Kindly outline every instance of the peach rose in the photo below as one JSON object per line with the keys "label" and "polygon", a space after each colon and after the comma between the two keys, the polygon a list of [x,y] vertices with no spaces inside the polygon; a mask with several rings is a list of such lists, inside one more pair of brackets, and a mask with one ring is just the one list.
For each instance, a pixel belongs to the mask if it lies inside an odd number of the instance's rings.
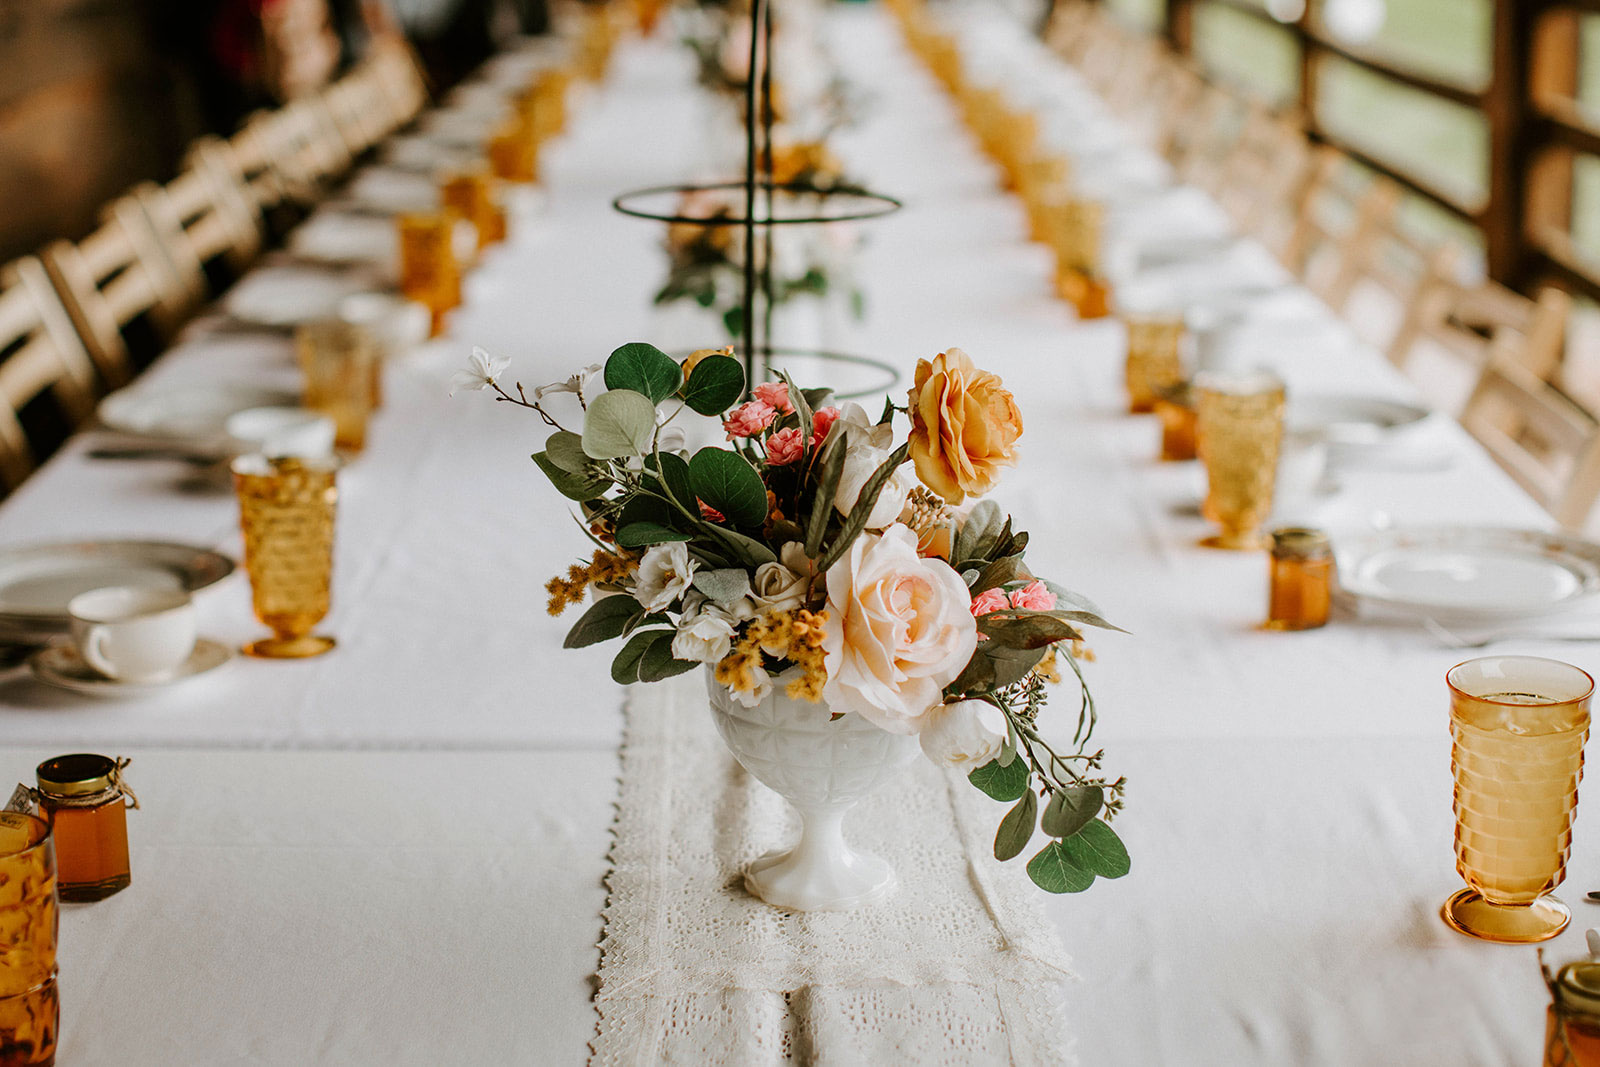
{"label": "peach rose", "polygon": [[918,557],[915,533],[897,523],[878,535],[864,532],[826,573],[828,612],[823,644],[827,677],[823,698],[836,711],[854,711],[889,733],[918,734],[925,716],[941,703],[943,687],[958,676],[972,657],[977,641],[976,623],[970,611],[971,596],[959,575],[944,561]]}
{"label": "peach rose", "polygon": [[1011,393],[1002,387],[999,377],[977,369],[965,352],[953,347],[930,362],[919,359],[908,401],[912,420],[910,454],[921,482],[951,504],[960,504],[968,495],[981,496],[995,486],[1000,468],[1016,463],[1016,442],[1022,431],[1022,421]]}

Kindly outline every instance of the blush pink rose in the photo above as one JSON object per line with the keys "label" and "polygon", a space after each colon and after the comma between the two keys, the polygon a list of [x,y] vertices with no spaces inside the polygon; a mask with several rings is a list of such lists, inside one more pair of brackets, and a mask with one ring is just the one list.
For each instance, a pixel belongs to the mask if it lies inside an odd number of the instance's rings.
{"label": "blush pink rose", "polygon": [[970,609],[973,616],[979,616],[1008,608],[1011,604],[1003,590],[999,588],[990,588],[972,599]]}
{"label": "blush pink rose", "polygon": [[977,624],[969,609],[972,600],[961,577],[944,560],[918,557],[916,534],[898,522],[879,535],[864,533],[851,544],[849,553],[826,571],[827,613],[823,644],[826,675],[824,698],[833,711],[854,712],[890,733],[917,735],[942,701],[942,688],[957,677],[971,659],[977,644]]}
{"label": "blush pink rose", "polygon": [[783,382],[768,382],[756,386],[752,391],[755,400],[766,404],[782,414],[790,414],[794,410],[789,398],[787,384]]}
{"label": "blush pink rose", "polygon": [[766,442],[767,462],[772,465],[786,465],[798,461],[802,455],[804,443],[799,428],[792,427],[777,432],[769,437]]}
{"label": "blush pink rose", "polygon": [[759,400],[752,400],[731,411],[723,421],[723,425],[729,439],[752,437],[764,431],[774,420],[776,412],[772,406]]}
{"label": "blush pink rose", "polygon": [[1050,611],[1056,607],[1056,597],[1041,581],[1035,580],[1026,587],[1012,592],[1010,596],[1011,605],[1017,608],[1036,611]]}

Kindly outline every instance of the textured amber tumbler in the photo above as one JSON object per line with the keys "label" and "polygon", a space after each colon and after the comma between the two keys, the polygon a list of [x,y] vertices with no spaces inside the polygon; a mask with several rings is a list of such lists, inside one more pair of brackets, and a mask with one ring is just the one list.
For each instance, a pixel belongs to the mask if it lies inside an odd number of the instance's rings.
{"label": "textured amber tumbler", "polygon": [[1268,371],[1241,373],[1204,373],[1195,378],[1197,451],[1208,475],[1208,491],[1202,507],[1203,514],[1222,528],[1218,534],[1201,541],[1204,546],[1234,550],[1256,550],[1266,546],[1259,529],[1271,510],[1283,429],[1285,394],[1283,382]]}
{"label": "textured amber tumbler", "polygon": [[303,401],[306,408],[327,415],[335,424],[335,443],[339,449],[355,452],[364,448],[369,417],[381,398],[381,360],[376,338],[365,326],[343,320],[332,319],[302,324],[296,331],[296,348],[304,379]]}
{"label": "textured amber tumbler", "polygon": [[1184,381],[1181,353],[1184,325],[1182,315],[1173,314],[1127,314],[1123,316],[1128,345],[1125,362],[1125,381],[1129,402],[1129,413],[1151,413],[1163,392],[1177,386]]}
{"label": "textured amber tumbler", "polygon": [[255,615],[276,635],[244,645],[244,653],[261,658],[304,658],[319,655],[335,647],[335,638],[310,633],[329,611],[336,502],[336,463],[245,455],[234,462],[232,469],[241,512],[246,568],[251,582]]}
{"label": "textured amber tumbler", "polygon": [[1457,870],[1468,885],[1447,900],[1441,914],[1448,925],[1474,937],[1505,943],[1529,943],[1553,938],[1567,926],[1571,915],[1564,904],[1547,894],[1564,880],[1588,728],[1593,681],[1585,671],[1559,661],[1532,657],[1496,656],[1470,660],[1454,667],[1445,675],[1450,690]]}
{"label": "textured amber tumbler", "polygon": [[49,824],[35,816],[0,810],[0,1065],[53,1065],[60,1019],[56,967],[58,923],[57,872]]}
{"label": "textured amber tumbler", "polygon": [[455,213],[444,211],[406,214],[398,217],[400,260],[400,288],[404,298],[427,306],[432,314],[432,332],[436,337],[442,329],[444,315],[461,303],[460,266],[456,260],[454,241]]}

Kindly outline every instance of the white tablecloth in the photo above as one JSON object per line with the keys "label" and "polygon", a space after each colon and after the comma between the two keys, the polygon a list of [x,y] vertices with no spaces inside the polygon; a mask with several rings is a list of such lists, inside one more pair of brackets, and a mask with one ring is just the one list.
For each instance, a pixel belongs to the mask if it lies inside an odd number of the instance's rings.
{"label": "white tablecloth", "polygon": [[[447,376],[473,342],[510,356],[525,385],[554,380],[636,338],[686,344],[683,316],[648,308],[664,267],[657,228],[610,212],[615,192],[694,175],[706,154],[705,105],[693,92],[690,56],[664,39],[623,45],[612,82],[579,105],[573,131],[546,154],[550,207],[482,265],[446,341],[394,371],[366,453],[344,473],[331,656],[303,663],[238,662],[218,677],[150,699],[110,703],[58,693],[15,673],[0,680],[0,721],[9,772],[25,779],[38,756],[80,748],[136,752],[135,886],[117,899],[68,912],[63,926],[64,1062],[220,1062],[581,1062],[593,1023],[590,991],[622,695],[607,679],[610,648],[559,651],[568,620],[544,615],[542,584],[585,544],[528,457],[543,440],[538,419],[475,395],[446,397]],[[1027,423],[1023,461],[997,495],[1033,533],[1032,564],[1095,599],[1133,635],[1100,637],[1092,673],[1110,765],[1131,776],[1128,813],[1117,823],[1135,859],[1131,876],[1049,904],[1082,981],[1072,1018],[1086,1063],[1495,1063],[1533,1060],[1543,1019],[1532,951],[1474,944],[1443,929],[1435,909],[1453,887],[1444,669],[1461,657],[1414,627],[1335,626],[1308,634],[1264,634],[1264,560],[1203,550],[1193,465],[1157,465],[1154,421],[1121,415],[1119,327],[1076,323],[1050,291],[1048,253],[1024,242],[1022,214],[876,11],[837,13],[832,41],[848,73],[872,92],[872,113],[839,144],[853,171],[908,205],[870,229],[861,265],[871,317],[844,340],[901,367],[957,344],[1015,389]],[[226,491],[178,492],[173,467],[89,461],[74,444],[0,508],[0,541],[147,535],[237,548],[233,502]],[[1309,516],[1336,528],[1435,520],[1548,526],[1548,520],[1454,427],[1444,427],[1455,462],[1433,473],[1354,471]],[[1410,393],[1375,352],[1329,351],[1304,335],[1265,350],[1296,389]],[[152,370],[147,383],[294,375],[283,345],[179,351]],[[257,634],[242,577],[203,596],[203,631],[232,642]],[[1593,820],[1580,817],[1567,898],[1579,900],[1600,874]],[[452,753],[173,752],[168,749],[461,749]],[[1594,645],[1511,645],[1592,664]],[[1557,957],[1579,951],[1575,932],[1556,945]],[[1194,220],[1180,197],[1173,228]]]}

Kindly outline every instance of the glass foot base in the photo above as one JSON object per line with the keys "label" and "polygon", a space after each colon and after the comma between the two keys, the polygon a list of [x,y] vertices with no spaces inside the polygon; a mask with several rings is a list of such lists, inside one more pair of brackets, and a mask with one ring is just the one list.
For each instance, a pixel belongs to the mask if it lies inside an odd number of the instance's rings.
{"label": "glass foot base", "polygon": [[1243,534],[1217,534],[1201,539],[1199,545],[1203,547],[1236,551],[1256,551],[1265,550],[1269,545],[1268,539],[1257,531]]}
{"label": "glass foot base", "polygon": [[294,638],[264,638],[244,645],[242,651],[247,655],[259,658],[309,658],[328,652],[336,646],[336,641],[333,637],[308,635]]}
{"label": "glass foot base", "polygon": [[1528,905],[1500,905],[1488,901],[1475,890],[1468,888],[1454,893],[1441,908],[1441,915],[1447,925],[1464,934],[1485,940],[1510,944],[1524,944],[1545,941],[1561,933],[1570,922],[1570,910],[1559,900],[1550,896],[1541,897]]}

